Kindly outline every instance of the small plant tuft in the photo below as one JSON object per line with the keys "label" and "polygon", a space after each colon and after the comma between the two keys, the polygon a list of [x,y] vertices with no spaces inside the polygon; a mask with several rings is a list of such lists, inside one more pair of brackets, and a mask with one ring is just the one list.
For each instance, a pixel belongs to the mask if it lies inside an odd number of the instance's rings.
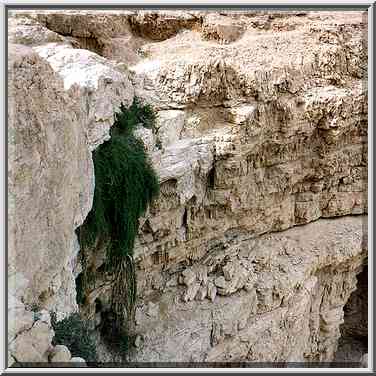
{"label": "small plant tuft", "polygon": [[55,345],[64,345],[68,347],[73,357],[82,357],[87,362],[96,362],[97,360],[96,346],[90,334],[90,330],[88,324],[76,313],[72,314],[68,317],[58,322],[57,322],[55,313],[51,313],[51,323],[55,333],[52,343]]}

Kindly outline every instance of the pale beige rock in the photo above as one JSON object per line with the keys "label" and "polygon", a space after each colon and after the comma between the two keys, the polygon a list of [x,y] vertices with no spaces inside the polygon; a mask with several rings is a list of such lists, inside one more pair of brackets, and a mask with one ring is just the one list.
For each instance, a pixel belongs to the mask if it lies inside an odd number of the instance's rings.
{"label": "pale beige rock", "polygon": [[227,287],[227,283],[225,278],[222,276],[219,277],[214,280],[214,283],[217,288],[224,289]]}
{"label": "pale beige rock", "polygon": [[9,344],[9,351],[12,357],[18,362],[48,362],[48,351],[50,347],[53,336],[53,332],[47,324],[37,320],[33,325],[31,329],[19,333],[15,339]]}
{"label": "pale beige rock", "polygon": [[[78,106],[64,90],[62,81],[54,73],[50,66],[29,48],[22,46],[10,46],[9,53],[9,165],[9,208],[10,212],[9,231],[9,269],[10,273],[9,288],[13,292],[27,304],[50,309],[57,303],[56,295],[64,288],[64,302],[60,307],[66,312],[76,311],[75,289],[71,266],[72,250],[74,242],[74,228],[81,224],[89,211],[92,203],[93,187],[93,168],[90,153],[87,146],[84,126],[77,114]],[[25,227],[25,216],[21,213],[27,213],[33,220]],[[61,184],[63,179],[68,188]],[[72,160],[77,161],[72,166]]]}
{"label": "pale beige rock", "polygon": [[8,301],[8,316],[10,319],[8,325],[8,343],[12,342],[15,337],[18,333],[26,330],[31,328],[34,321],[34,317],[33,312],[26,311],[24,304],[14,296],[10,295]]}
{"label": "pale beige rock", "polygon": [[361,357],[360,362],[360,366],[363,368],[368,368],[368,354],[365,354]]}
{"label": "pale beige rock", "polygon": [[82,108],[86,110],[87,124],[87,136],[89,144],[92,150],[104,141],[110,139],[109,130],[114,122],[114,113],[118,111],[121,103],[127,107],[132,103],[133,97],[133,90],[126,73],[121,71],[115,66],[102,57],[90,51],[79,49],[74,49],[69,46],[49,44],[35,48],[39,55],[46,59],[55,71],[63,78],[65,91],[77,84],[81,91]]}
{"label": "pale beige rock", "polygon": [[190,269],[187,269],[182,272],[183,280],[183,281],[186,286],[190,286],[196,279],[196,275],[194,271]]}
{"label": "pale beige rock", "polygon": [[209,13],[204,19],[202,27],[202,34],[205,39],[212,39],[225,44],[233,42],[240,38],[244,31],[244,25],[238,21],[234,20],[229,17]]}
{"label": "pale beige rock", "polygon": [[236,124],[246,126],[246,125],[250,126],[254,125],[254,119],[257,114],[255,106],[247,105],[242,105],[244,106],[232,107],[229,110],[230,114],[230,118],[234,124]]}
{"label": "pale beige rock", "polygon": [[[153,157],[162,182],[171,179],[177,179],[176,188],[183,186],[187,189],[185,204],[186,223],[173,237],[168,230],[171,222],[165,221],[166,213],[149,218],[155,233],[166,233],[165,239],[154,239],[136,248],[136,256],[142,256],[144,265],[153,265],[149,255],[160,246],[169,259],[179,262],[185,259],[187,244],[198,259],[207,252],[211,240],[236,227],[255,233],[284,230],[296,224],[308,223],[321,217],[366,213],[366,162],[365,133],[366,115],[364,86],[355,73],[348,71],[346,64],[341,60],[340,44],[341,34],[337,33],[335,44],[327,44],[315,34],[328,28],[336,29],[337,17],[351,29],[356,24],[361,24],[360,15],[327,17],[315,13],[309,20],[292,15],[285,16],[302,30],[289,33],[255,33],[249,29],[235,47],[225,46],[219,48],[198,39],[194,33],[185,32],[167,41],[149,45],[149,58],[132,68],[135,74],[136,92],[148,99],[164,112],[168,108],[181,108],[187,114],[180,141]],[[208,168],[206,177],[182,173],[190,170],[187,159],[191,159],[193,142],[189,139],[190,151],[185,148],[187,136],[207,144],[215,162]],[[172,207],[166,211],[176,218],[181,212],[173,202],[165,197],[155,207],[160,212],[162,207]],[[362,42],[361,34],[354,32],[351,44],[342,46],[346,54],[353,55]],[[339,60],[335,72],[329,67],[328,54]],[[346,81],[339,87],[335,84],[339,71]],[[302,37],[302,31],[311,30],[313,22],[315,29]],[[303,49],[307,55],[299,54]],[[180,236],[185,233],[186,241]],[[180,196],[180,189],[175,190]]]}
{"label": "pale beige rock", "polygon": [[[23,46],[10,46],[9,65],[9,155],[10,169],[9,180],[10,212],[12,219],[9,225],[9,253],[10,271],[9,286],[16,299],[22,299],[28,304],[57,311],[57,318],[61,319],[77,309],[75,285],[75,277],[79,271],[77,240],[73,230],[82,223],[92,205],[94,176],[93,165],[90,150],[106,139],[106,125],[112,124],[114,113],[122,100],[126,106],[133,100],[133,91],[125,74],[115,68],[104,59],[86,51],[78,50],[62,44],[42,44],[51,40],[40,39],[27,42],[39,46],[33,50]],[[21,308],[14,308],[12,312],[9,335],[11,340],[17,335],[13,344],[15,357],[20,361],[44,361],[44,353],[29,349],[24,358],[20,355],[34,340],[33,335],[40,335],[31,326],[31,313]],[[29,226],[24,226],[24,212],[33,218]],[[49,315],[42,319],[50,328]],[[23,29],[22,32],[37,33],[34,29]],[[25,22],[24,27],[36,27]],[[51,340],[51,331],[47,336],[47,328],[45,335]]]}
{"label": "pale beige rock", "polygon": [[203,285],[201,285],[196,295],[196,299],[200,301],[204,300],[206,298],[207,294],[208,291],[207,286]]}
{"label": "pale beige rock", "polygon": [[173,110],[166,111],[159,111],[156,126],[158,130],[158,139],[164,149],[169,145],[179,140],[181,135],[182,130],[184,126],[185,114],[183,111]]}
{"label": "pale beige rock", "polygon": [[200,289],[200,283],[198,282],[194,282],[193,284],[189,285],[187,289],[182,298],[184,302],[188,302],[194,300],[196,296]]}
{"label": "pale beige rock", "polygon": [[[366,26],[363,12],[269,12],[107,11],[42,11],[20,12],[9,28],[11,40],[31,44],[38,55],[22,47],[10,48],[10,120],[10,158],[16,162],[10,172],[9,213],[28,213],[29,222],[17,216],[10,224],[10,264],[9,283],[13,296],[27,305],[38,303],[42,308],[55,309],[61,317],[76,309],[74,279],[81,270],[77,257],[79,249],[74,232],[92,207],[93,173],[90,151],[106,139],[120,101],[131,102],[135,93],[158,111],[156,133],[136,131],[144,143],[161,182],[161,195],[142,218],[135,250],[138,285],[137,330],[143,335],[143,343],[132,356],[137,361],[331,361],[336,351],[345,304],[356,285],[356,276],[362,269],[366,250],[361,238],[366,230],[361,216],[325,220],[321,218],[367,214],[367,90],[363,81],[366,76],[367,58],[363,38]],[[111,287],[102,274],[97,277],[101,288],[90,291],[88,312],[95,311],[96,298],[108,309]],[[29,334],[29,314],[16,304],[12,309],[19,310],[22,324]],[[17,336],[18,327],[11,334],[20,348],[33,338]],[[95,269],[103,264],[104,251],[92,256]],[[100,357],[112,360],[98,339]],[[27,358],[44,359],[46,354],[28,354]],[[28,181],[36,182],[27,191]]]}
{"label": "pale beige rock", "polygon": [[207,284],[208,276],[207,278],[208,269],[206,265],[198,265],[198,266],[196,270],[196,277],[199,282],[201,282],[201,284],[205,285]]}
{"label": "pale beige rock", "polygon": [[[134,12],[125,10],[107,11],[97,11],[93,12],[68,10],[63,12],[55,11],[50,11],[36,10],[34,11],[18,11],[14,14],[19,18],[27,18],[33,22],[45,27],[52,32],[56,33],[59,37],[64,36],[64,40],[76,48],[80,48],[87,49],[109,59],[117,59],[126,63],[139,61],[140,57],[138,51],[142,42],[130,32],[129,18]],[[31,28],[27,33],[34,32]]]}
{"label": "pale beige rock", "polygon": [[49,356],[50,363],[51,362],[67,362],[71,361],[71,354],[69,350],[66,346],[62,345],[56,345],[51,352]]}
{"label": "pale beige rock", "polygon": [[65,42],[65,38],[62,36],[50,30],[37,22],[36,21],[26,17],[10,17],[8,24],[8,42],[10,43],[28,45],[39,45],[47,43],[60,42]]}
{"label": "pale beige rock", "polygon": [[155,137],[152,130],[144,127],[142,126],[137,126],[134,130],[133,132],[134,136],[138,138],[142,141],[144,145],[146,150],[150,153],[154,151],[156,142]]}
{"label": "pale beige rock", "polygon": [[87,367],[86,362],[83,358],[77,357],[72,357],[70,360],[71,363],[75,363],[74,364],[73,366],[78,367]]}
{"label": "pale beige rock", "polygon": [[207,290],[207,295],[212,302],[214,302],[217,293],[217,289],[215,285],[211,282],[209,282],[207,286],[208,292]]}
{"label": "pale beige rock", "polygon": [[137,348],[141,347],[142,343],[142,337],[139,335],[137,335],[135,341],[134,346],[135,344],[136,349]]}
{"label": "pale beige rock", "polygon": [[159,309],[158,310],[158,305],[151,302],[149,302],[148,305],[147,315],[151,317],[157,317]]}
{"label": "pale beige rock", "polygon": [[[167,305],[168,321],[161,316],[150,319],[146,316],[139,316],[138,329],[146,334],[142,349],[131,358],[138,361],[149,359],[157,361],[187,361],[194,358],[198,361],[295,361],[332,361],[336,348],[343,320],[343,307],[356,285],[356,275],[361,269],[366,255],[365,230],[362,217],[345,217],[317,221],[310,224],[293,228],[281,233],[268,234],[245,241],[241,236],[228,249],[213,254],[203,262],[213,266],[220,265],[224,257],[233,259],[252,269],[249,280],[254,282],[254,288],[241,288],[234,293],[223,296],[217,296],[213,302],[208,299],[182,302],[174,300],[174,296],[186,287],[177,286],[175,290],[166,290],[160,298],[160,304]],[[230,282],[222,276],[214,280],[225,289]],[[200,327],[197,339],[190,334]],[[209,273],[209,281],[214,277]],[[213,285],[208,281],[208,287]]]}

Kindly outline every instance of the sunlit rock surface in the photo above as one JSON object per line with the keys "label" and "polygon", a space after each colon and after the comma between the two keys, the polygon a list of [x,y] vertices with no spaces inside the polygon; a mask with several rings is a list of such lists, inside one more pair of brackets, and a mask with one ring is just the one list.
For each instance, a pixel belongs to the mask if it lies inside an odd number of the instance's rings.
{"label": "sunlit rock surface", "polygon": [[[56,311],[59,318],[77,310],[75,279],[82,270],[75,229],[82,224],[92,205],[95,182],[91,152],[109,137],[109,130],[121,102],[129,106],[135,95],[153,106],[157,113],[156,131],[138,130],[161,182],[161,195],[141,220],[135,251],[139,295],[136,318],[137,344],[128,356],[135,361],[247,361],[258,362],[333,361],[346,305],[366,261],[367,183],[367,85],[366,14],[361,12],[292,12],[118,11],[37,11],[11,12],[9,23],[8,107],[9,171],[9,362],[50,360],[56,352],[69,361],[68,352],[51,348],[52,331],[48,311]],[[93,288],[88,298],[87,319],[103,320],[112,284],[101,273],[102,258],[96,255],[95,265],[101,289]],[[98,347],[101,360],[115,359],[99,340]],[[98,300],[104,312],[94,312]]]}

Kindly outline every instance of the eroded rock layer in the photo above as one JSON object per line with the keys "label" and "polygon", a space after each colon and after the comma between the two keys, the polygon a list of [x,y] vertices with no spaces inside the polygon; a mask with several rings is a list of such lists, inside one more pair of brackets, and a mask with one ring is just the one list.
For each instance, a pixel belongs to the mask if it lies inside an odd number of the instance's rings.
{"label": "eroded rock layer", "polygon": [[339,327],[343,322],[343,306],[356,286],[356,275],[362,268],[365,256],[365,217],[358,216],[333,219],[325,219],[303,226],[259,237],[240,235],[209,254],[203,259],[182,271],[165,272],[169,277],[163,290],[152,293],[143,299],[136,316],[136,320],[143,342],[134,354],[136,360],[143,361],[237,361],[276,362],[331,361],[340,335]]}
{"label": "eroded rock layer", "polygon": [[[121,103],[130,104],[135,95],[153,106],[157,114],[156,131],[139,128],[136,133],[144,142],[161,183],[161,195],[140,221],[140,230],[134,251],[137,265],[138,294],[136,347],[128,354],[133,361],[331,361],[336,350],[345,303],[356,286],[356,276],[362,269],[368,248],[364,239],[367,208],[367,87],[366,14],[359,12],[317,12],[77,11],[14,11],[9,20],[9,238],[10,317],[15,317],[10,336],[10,360],[51,359],[51,328],[47,310],[55,310],[61,317],[77,310],[75,278],[82,272],[75,229],[81,225],[92,205],[94,181],[91,151],[108,138],[114,115]],[[99,250],[89,262],[97,277],[88,292],[85,315],[99,326],[105,320],[112,283],[103,272],[104,250]],[[41,346],[39,350],[23,359],[24,342],[20,333]],[[101,359],[112,360],[114,356],[103,349]],[[41,342],[32,330],[47,340]]]}

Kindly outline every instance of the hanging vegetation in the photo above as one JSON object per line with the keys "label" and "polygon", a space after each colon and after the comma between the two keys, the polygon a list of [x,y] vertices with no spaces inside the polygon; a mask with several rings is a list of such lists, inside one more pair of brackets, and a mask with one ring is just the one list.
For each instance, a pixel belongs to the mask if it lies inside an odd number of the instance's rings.
{"label": "hanging vegetation", "polygon": [[[154,126],[155,116],[150,106],[142,106],[136,98],[133,103],[128,109],[122,104],[120,108],[120,112],[115,114],[115,122],[110,131],[111,138],[98,147],[93,153],[93,157],[95,173],[95,189],[92,209],[78,233],[84,265],[89,251],[99,247],[106,247],[106,271],[113,276],[112,301],[112,310],[115,317],[115,326],[120,335],[126,335],[134,318],[136,290],[135,268],[133,258],[133,249],[135,238],[138,232],[139,218],[145,211],[147,207],[159,193],[159,184],[157,176],[148,159],[143,142],[133,135],[134,128],[139,125],[149,128]],[[85,289],[89,276],[87,270],[83,264],[84,275],[80,282],[81,289]]]}

